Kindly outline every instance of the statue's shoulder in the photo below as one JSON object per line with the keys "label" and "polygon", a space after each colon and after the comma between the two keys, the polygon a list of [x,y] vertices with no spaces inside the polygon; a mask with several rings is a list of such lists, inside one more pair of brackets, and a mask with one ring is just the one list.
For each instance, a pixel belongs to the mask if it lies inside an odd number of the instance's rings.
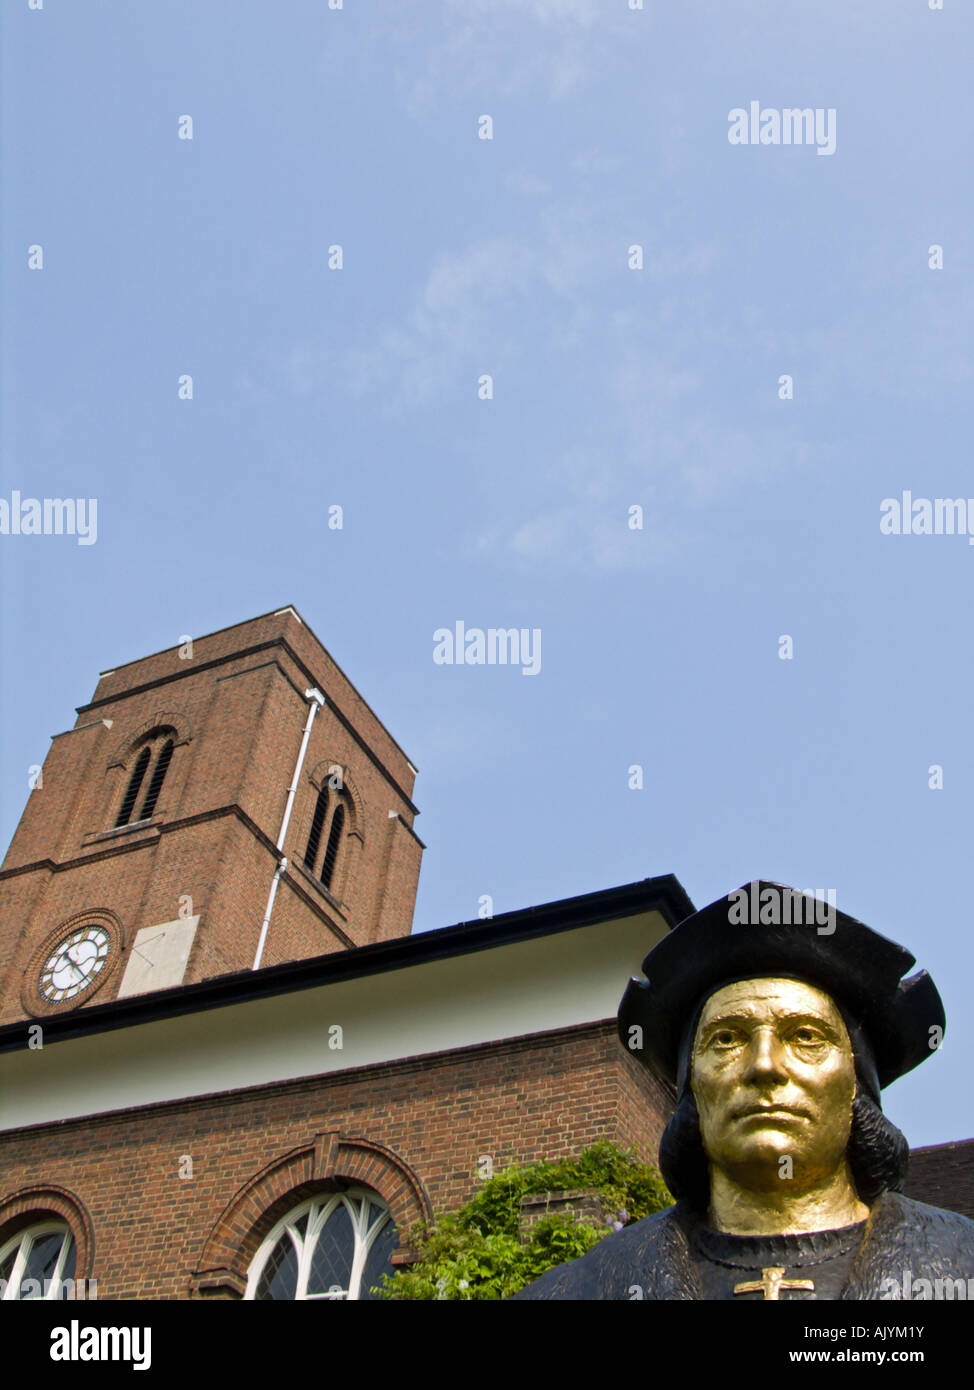
{"label": "statue's shoulder", "polygon": [[636,1222],[619,1232],[608,1235],[582,1257],[551,1269],[513,1296],[517,1300],[624,1300],[695,1297],[694,1287],[695,1279],[686,1236],[686,1215],[678,1205]]}
{"label": "statue's shoulder", "polygon": [[906,1284],[920,1288],[920,1281],[974,1279],[974,1221],[958,1213],[926,1204],[893,1192],[886,1192],[873,1207],[852,1279],[844,1296],[854,1298],[879,1298],[928,1296],[903,1291]]}
{"label": "statue's shoulder", "polygon": [[974,1257],[974,1221],[960,1213],[937,1207],[906,1197],[900,1193],[888,1192],[883,1197],[880,1215],[884,1225],[904,1226],[913,1231],[922,1231],[928,1239],[954,1245],[959,1249],[967,1249]]}

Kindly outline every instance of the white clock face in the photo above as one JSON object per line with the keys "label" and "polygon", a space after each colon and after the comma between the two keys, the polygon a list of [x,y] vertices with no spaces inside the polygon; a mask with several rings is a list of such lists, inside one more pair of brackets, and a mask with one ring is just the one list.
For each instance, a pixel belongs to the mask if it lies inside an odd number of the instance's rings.
{"label": "white clock face", "polygon": [[45,1000],[56,1003],[74,998],[91,985],[105,966],[109,955],[111,940],[109,933],[105,928],[97,925],[90,925],[77,930],[57,945],[42,966],[39,981],[40,994]]}

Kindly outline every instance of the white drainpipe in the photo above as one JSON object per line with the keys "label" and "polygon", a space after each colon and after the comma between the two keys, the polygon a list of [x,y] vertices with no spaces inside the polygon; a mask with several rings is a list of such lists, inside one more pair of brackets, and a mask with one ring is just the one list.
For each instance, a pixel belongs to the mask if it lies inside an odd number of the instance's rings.
{"label": "white drainpipe", "polygon": [[[323,694],[316,688],[305,691],[305,699],[310,701],[309,712],[292,781],[276,846],[278,853],[282,850],[315,715],[325,702]],[[287,866],[287,859],[281,856],[270,889],[254,962],[252,969],[257,970],[260,966],[279,882]]]}

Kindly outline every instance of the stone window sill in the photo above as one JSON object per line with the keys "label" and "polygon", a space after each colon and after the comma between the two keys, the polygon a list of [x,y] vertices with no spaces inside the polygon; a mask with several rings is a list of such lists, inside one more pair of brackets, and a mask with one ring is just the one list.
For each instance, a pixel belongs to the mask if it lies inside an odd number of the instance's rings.
{"label": "stone window sill", "polygon": [[112,828],[106,831],[92,832],[83,837],[82,844],[88,845],[123,837],[156,828],[161,821],[161,817],[155,816],[138,822],[132,822],[124,826]]}

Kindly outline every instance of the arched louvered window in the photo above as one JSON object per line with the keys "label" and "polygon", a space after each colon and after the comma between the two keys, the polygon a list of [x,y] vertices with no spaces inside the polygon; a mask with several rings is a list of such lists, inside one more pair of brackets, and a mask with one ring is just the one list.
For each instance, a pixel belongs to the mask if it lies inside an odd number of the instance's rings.
{"label": "arched louvered window", "polygon": [[127,825],[131,819],[135,803],[151,758],[152,749],[151,745],[147,745],[138,756],[115,824],[117,828]]}
{"label": "arched louvered window", "polygon": [[153,815],[168,767],[171,760],[174,748],[174,742],[170,737],[163,745],[158,754],[140,814],[140,819],[148,819]]}
{"label": "arched louvered window", "polygon": [[[115,823],[117,828],[147,820],[155,814],[158,801],[175,748],[175,740],[172,729],[156,729],[148,738],[137,755],[129,781]],[[139,796],[144,788],[144,794],[139,804]]]}
{"label": "arched louvered window", "polygon": [[330,889],[332,885],[344,827],[345,813],[344,807],[340,802],[334,813],[324,857],[321,875],[321,880],[325,887]]}
{"label": "arched louvered window", "polygon": [[303,859],[304,866],[319,883],[335,897],[343,896],[348,884],[347,870],[344,864],[349,832],[357,828],[351,800],[340,773],[341,769],[333,763],[326,778],[319,783],[315,779],[314,786],[319,787]]}
{"label": "arched louvered window", "polygon": [[318,794],[304,858],[304,862],[309,871],[314,873],[319,851],[322,832],[328,808],[328,795],[327,788],[322,788]]}

